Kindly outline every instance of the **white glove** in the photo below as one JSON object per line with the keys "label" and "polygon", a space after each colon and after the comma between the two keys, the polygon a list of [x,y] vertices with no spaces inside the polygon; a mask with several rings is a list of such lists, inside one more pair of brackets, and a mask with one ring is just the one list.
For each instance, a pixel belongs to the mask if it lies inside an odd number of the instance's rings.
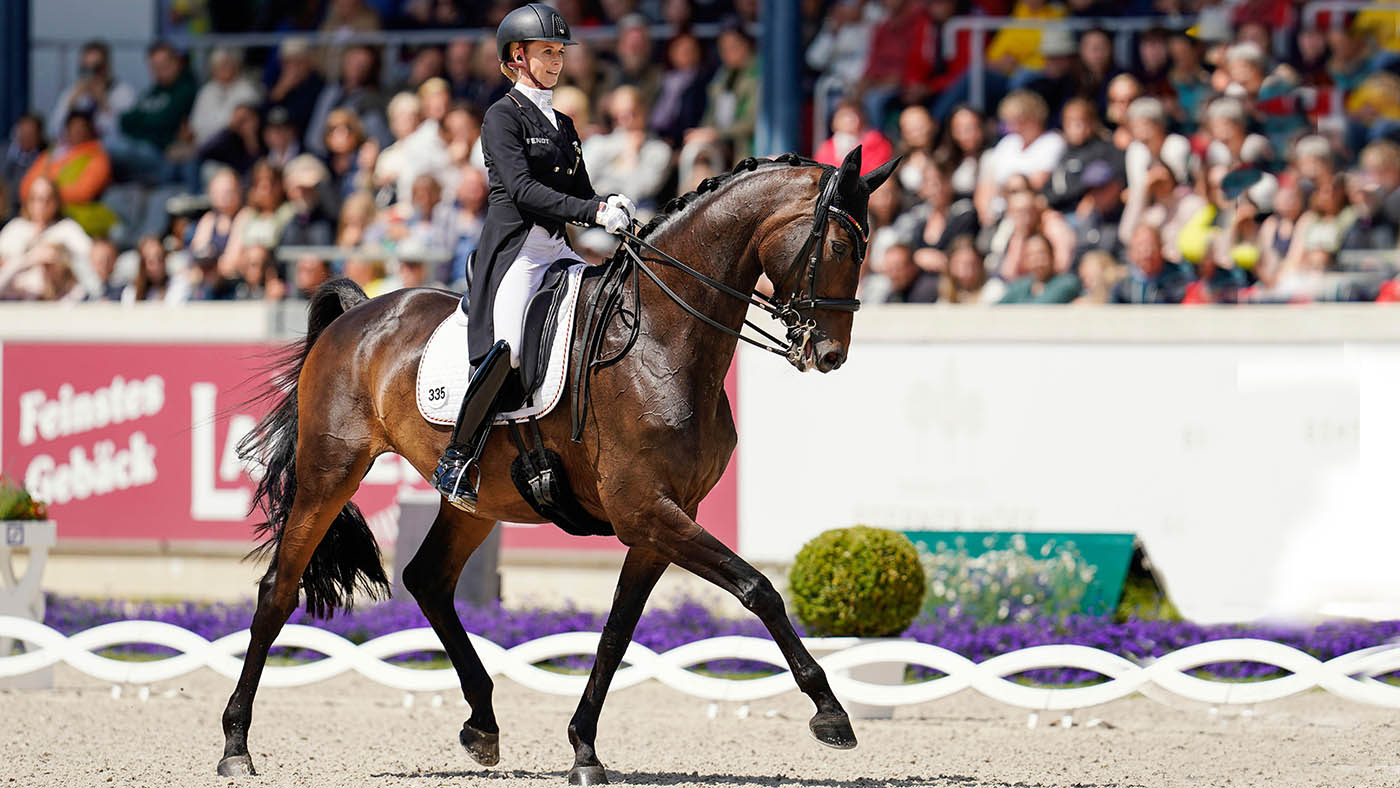
{"label": "white glove", "polygon": [[622,230],[629,228],[631,224],[631,217],[624,207],[611,202],[601,203],[594,222],[610,233],[617,234]]}
{"label": "white glove", "polygon": [[613,194],[607,198],[608,205],[615,205],[623,208],[630,217],[635,217],[637,213],[636,207],[632,200],[625,195],[621,194]]}

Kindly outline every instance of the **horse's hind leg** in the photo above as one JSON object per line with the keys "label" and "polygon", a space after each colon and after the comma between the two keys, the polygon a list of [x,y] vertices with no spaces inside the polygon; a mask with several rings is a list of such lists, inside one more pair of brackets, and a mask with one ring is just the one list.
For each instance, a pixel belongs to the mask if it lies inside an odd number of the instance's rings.
{"label": "horse's hind leg", "polygon": [[634,548],[627,553],[619,578],[612,606],[602,632],[594,665],[576,711],[569,725],[569,740],[575,751],[575,763],[567,775],[572,785],[593,785],[607,782],[605,771],[596,754],[595,746],[598,718],[612,678],[625,652],[648,597],[667,566],[667,561],[647,550]]}
{"label": "horse's hind leg", "polygon": [[459,738],[464,748],[482,766],[494,766],[499,760],[499,731],[492,703],[493,683],[469,639],[453,605],[455,587],[465,562],[489,534],[495,523],[467,513],[443,502],[428,535],[404,571],[404,585],[414,596],[443,645],[458,674],[464,696],[471,709],[471,716],[463,725]]}
{"label": "horse's hind leg", "polygon": [[786,659],[798,686],[815,704],[817,711],[808,725],[818,742],[839,749],[855,748],[857,742],[847,714],[832,691],[824,671],[804,646],[788,618],[780,595],[769,580],[702,527],[675,502],[663,498],[653,506],[636,508],[629,522],[619,522],[620,518],[613,518],[618,537],[629,546],[637,544],[657,552],[664,558],[731,593],[763,622]]}
{"label": "horse's hind leg", "polygon": [[271,644],[297,605],[299,582],[316,548],[339,513],[352,496],[371,461],[368,450],[357,455],[340,442],[325,441],[326,446],[302,445],[300,457],[315,457],[314,462],[298,463],[297,491],[272,563],[260,584],[257,605],[251,628],[251,640],[246,652],[242,672],[221,719],[226,739],[224,754],[218,766],[218,774],[226,776],[250,775],[255,773],[247,747],[247,737],[254,698]]}

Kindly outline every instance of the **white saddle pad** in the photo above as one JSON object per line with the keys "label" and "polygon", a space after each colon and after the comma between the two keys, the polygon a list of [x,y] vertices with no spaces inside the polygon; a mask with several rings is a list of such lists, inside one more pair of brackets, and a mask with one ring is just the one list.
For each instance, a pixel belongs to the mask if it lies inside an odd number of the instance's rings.
{"label": "white saddle pad", "polygon": [[[456,421],[471,373],[468,357],[467,319],[460,307],[456,309],[437,327],[427,342],[417,371],[416,400],[420,413],[429,423],[451,425]],[[584,264],[580,263],[570,267],[567,274],[566,293],[560,310],[547,368],[527,407],[498,415],[495,421],[499,424],[547,415],[562,399],[566,383],[570,344]]]}

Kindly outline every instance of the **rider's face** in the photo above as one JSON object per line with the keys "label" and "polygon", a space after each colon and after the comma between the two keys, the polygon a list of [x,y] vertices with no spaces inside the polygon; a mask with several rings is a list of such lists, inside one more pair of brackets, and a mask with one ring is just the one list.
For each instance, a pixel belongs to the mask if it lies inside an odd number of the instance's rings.
{"label": "rider's face", "polygon": [[561,74],[564,62],[564,44],[553,42],[541,42],[534,41],[525,43],[525,58],[528,70],[545,89],[553,88],[557,83]]}

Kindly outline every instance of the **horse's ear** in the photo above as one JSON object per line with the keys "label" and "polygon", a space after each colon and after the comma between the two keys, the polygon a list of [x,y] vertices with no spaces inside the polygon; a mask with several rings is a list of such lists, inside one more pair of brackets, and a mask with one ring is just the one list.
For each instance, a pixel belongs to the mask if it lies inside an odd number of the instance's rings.
{"label": "horse's ear", "polygon": [[839,171],[839,183],[845,186],[854,184],[860,177],[862,153],[862,146],[857,144],[845,157]]}
{"label": "horse's ear", "polygon": [[896,156],[884,164],[862,177],[867,193],[872,193],[884,183],[898,166],[902,160],[902,156]]}

